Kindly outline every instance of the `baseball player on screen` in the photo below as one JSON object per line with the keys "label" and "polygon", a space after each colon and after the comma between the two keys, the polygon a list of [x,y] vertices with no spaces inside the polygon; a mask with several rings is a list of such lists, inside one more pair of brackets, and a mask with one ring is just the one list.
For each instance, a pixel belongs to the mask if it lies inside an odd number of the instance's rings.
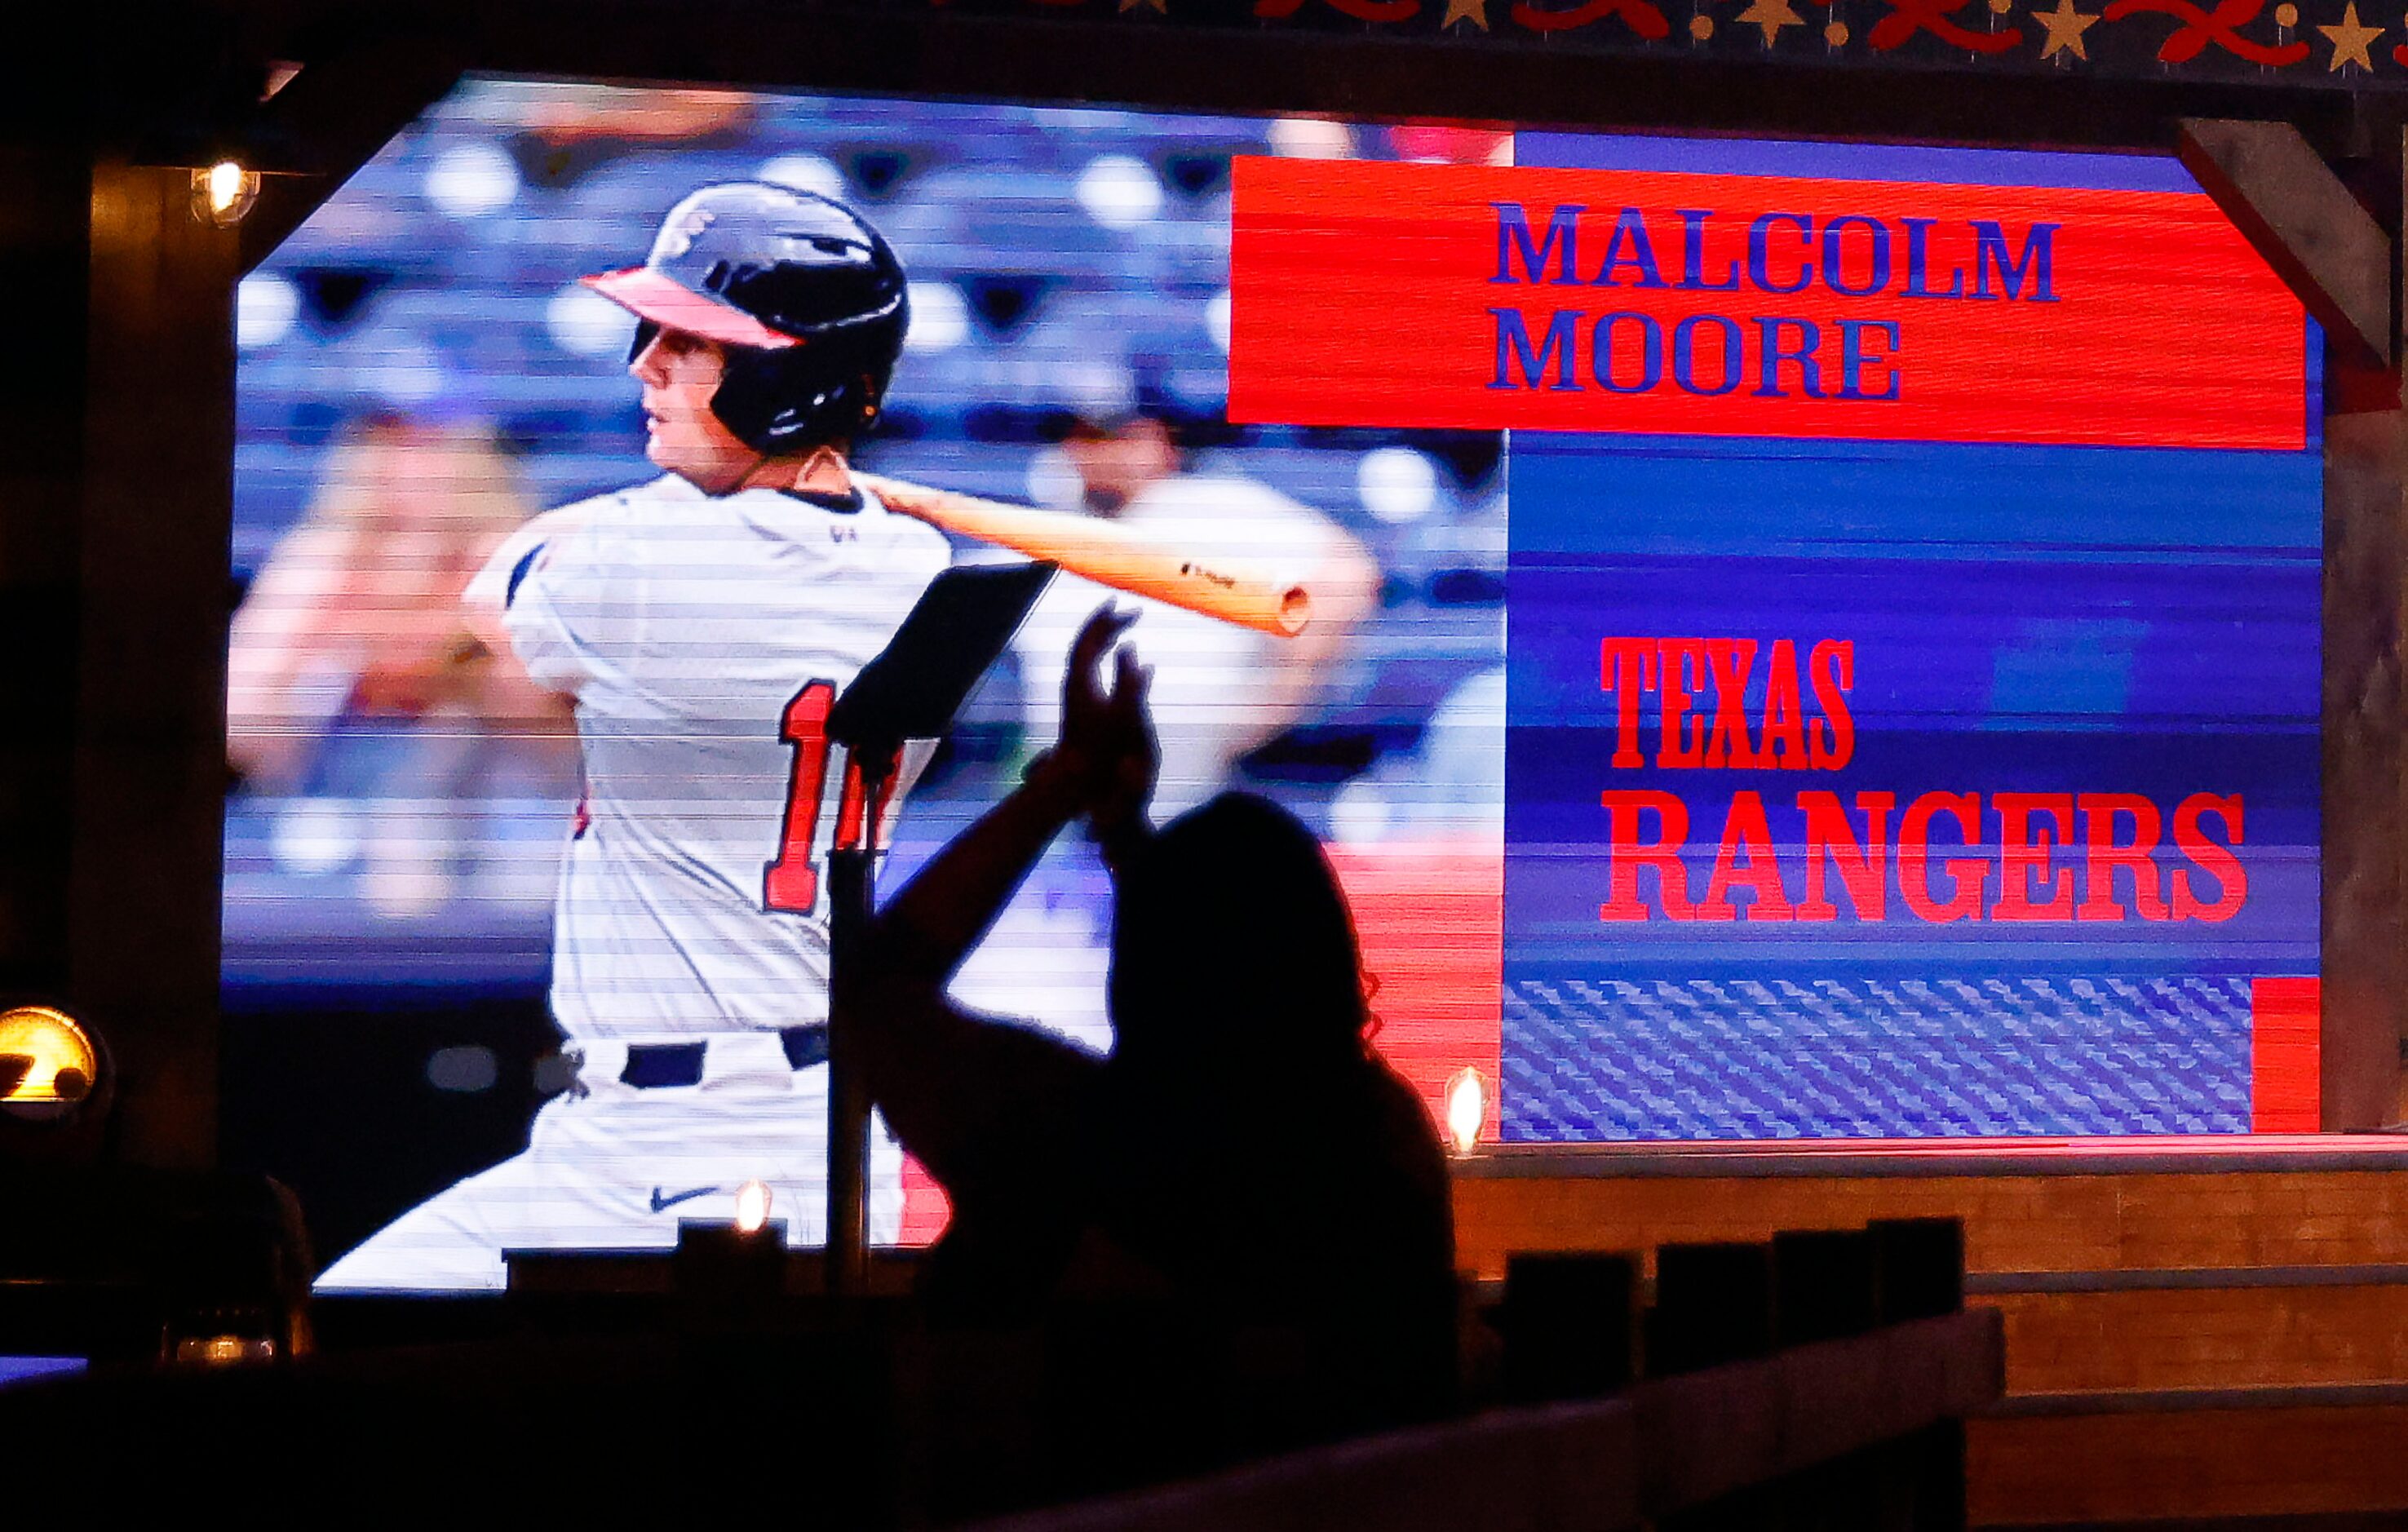
{"label": "baseball player on screen", "polygon": [[[834,825],[843,761],[822,732],[829,704],[888,640],[951,551],[941,533],[887,508],[852,481],[848,450],[877,414],[909,322],[904,272],[880,234],[840,204],[784,187],[740,182],[699,189],[670,211],[644,265],[585,279],[638,318],[629,371],[641,383],[649,457],[664,477],[534,518],[504,541],[466,592],[466,628],[492,658],[573,701],[587,785],[556,897],[551,1006],[579,1067],[577,1084],[537,1116],[526,1152],[436,1195],[337,1262],[318,1281],[324,1290],[455,1290],[503,1287],[507,1249],[664,1249],[682,1218],[727,1218],[741,1182],[765,1181],[793,1244],[824,1242],[828,939],[823,857]],[[901,1216],[900,1152],[881,1129],[871,1155],[871,1238],[896,1238]],[[899,804],[928,753],[908,752],[893,798]]]}

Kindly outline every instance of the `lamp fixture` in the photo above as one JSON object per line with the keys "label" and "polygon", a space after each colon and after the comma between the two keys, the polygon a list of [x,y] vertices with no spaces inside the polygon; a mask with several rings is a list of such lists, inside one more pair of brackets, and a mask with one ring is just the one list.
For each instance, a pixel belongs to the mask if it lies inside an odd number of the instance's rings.
{"label": "lamp fixture", "polygon": [[278,1350],[275,1340],[269,1338],[234,1334],[220,1334],[204,1337],[181,1337],[174,1341],[170,1359],[179,1364],[222,1367],[277,1360]]}
{"label": "lamp fixture", "polygon": [[91,1095],[99,1079],[99,1051],[85,1029],[67,1013],[50,1007],[28,1005],[0,1010],[0,1110],[11,1116],[36,1121],[63,1117]]}
{"label": "lamp fixture", "polygon": [[231,226],[240,222],[255,205],[261,185],[260,173],[247,169],[236,160],[226,159],[192,172],[193,210],[196,219],[221,226]]}

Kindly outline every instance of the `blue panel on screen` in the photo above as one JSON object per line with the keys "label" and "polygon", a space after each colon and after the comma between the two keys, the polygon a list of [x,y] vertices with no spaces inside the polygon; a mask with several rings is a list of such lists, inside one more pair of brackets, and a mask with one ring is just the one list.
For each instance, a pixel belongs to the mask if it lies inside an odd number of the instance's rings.
{"label": "blue panel on screen", "polygon": [[[2316,971],[2320,468],[2314,454],[1621,438],[1519,434],[1512,449],[1503,1131],[1526,1139],[2246,1131],[2250,1124],[2250,978]],[[1667,756],[1660,685],[1641,695],[1626,731],[1614,687],[1624,665],[1684,666],[1697,708],[1675,729],[1702,747],[1723,726],[1721,766]],[[1816,765],[1777,744],[1775,691],[1787,666],[1804,743],[1845,759]],[[1683,639],[1727,639],[1725,685]],[[1669,812],[1687,819],[1676,852],[1649,859]],[[1828,849],[1836,836],[1859,858],[1852,884]]]}

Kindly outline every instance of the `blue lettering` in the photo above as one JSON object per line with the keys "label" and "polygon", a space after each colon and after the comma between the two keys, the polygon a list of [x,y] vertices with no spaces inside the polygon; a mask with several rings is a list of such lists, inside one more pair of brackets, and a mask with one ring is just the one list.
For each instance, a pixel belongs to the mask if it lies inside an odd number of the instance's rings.
{"label": "blue lettering", "polygon": [[[1593,335],[1593,371],[1599,385],[1612,393],[1628,394],[1651,392],[1661,380],[1663,360],[1663,338],[1660,324],[1653,316],[1634,311],[1622,311],[1604,316],[1598,322]],[[1612,368],[1612,327],[1621,322],[1635,322],[1640,327],[1641,365],[1640,379],[1632,385],[1615,382]]]}
{"label": "blue lettering", "polygon": [[1553,209],[1544,237],[1534,245],[1526,212],[1520,203],[1499,202],[1490,204],[1498,215],[1498,267],[1491,283],[1504,283],[1517,280],[1510,272],[1510,258],[1518,250],[1526,274],[1521,279],[1535,284],[1547,279],[1541,274],[1550,253],[1560,248],[1555,284],[1574,284],[1575,245],[1578,215],[1586,209],[1584,205],[1562,205]]}
{"label": "blue lettering", "polygon": [[[1842,376],[1841,398],[1859,400],[1898,400],[1900,396],[1900,379],[1892,363],[1899,342],[1899,327],[1896,322],[1842,319],[1838,322],[1841,333]],[[1862,370],[1869,365],[1875,367],[1889,367],[1886,391],[1873,394],[1862,391]],[[1876,352],[1865,351],[1863,338],[1868,331],[1880,333],[1886,340],[1886,351]]]}
{"label": "blue lettering", "polygon": [[[1620,285],[1613,275],[1619,266],[1630,265],[1640,273],[1635,285],[1643,288],[1661,288],[1667,285],[1660,275],[1640,208],[1625,208],[1617,219],[1604,261],[1591,285]],[[1626,240],[1631,249],[1631,254],[1624,254]]]}
{"label": "blue lettering", "polygon": [[[1737,323],[1719,315],[1692,315],[1681,321],[1673,333],[1673,366],[1676,382],[1686,392],[1705,397],[1727,394],[1739,384],[1742,361],[1742,338]],[[1712,324],[1721,329],[1723,339],[1722,381],[1714,388],[1700,388],[1694,377],[1693,355],[1695,331],[1700,324]]]}
{"label": "blue lettering", "polygon": [[1963,297],[1963,271],[1959,268],[1950,267],[1950,287],[1944,292],[1936,292],[1928,287],[1927,279],[1928,235],[1935,220],[1906,218],[1901,220],[1908,231],[1908,267],[1905,295],[1909,297],[1958,298]]}
{"label": "blue lettering", "polygon": [[1705,281],[1703,272],[1703,239],[1705,221],[1713,216],[1712,210],[1680,210],[1679,215],[1684,222],[1684,279],[1679,285],[1683,289],[1696,291],[1734,291],[1740,286],[1737,259],[1727,260],[1722,280],[1713,282]]}
{"label": "blue lettering", "polygon": [[[1535,351],[1524,317],[1517,308],[1490,308],[1497,321],[1495,377],[1488,388],[1538,387],[1552,361],[1556,372],[1556,381],[1547,386],[1555,391],[1577,391],[1582,387],[1573,376],[1579,310],[1557,310],[1552,315],[1543,340]],[[1524,380],[1519,386],[1508,380],[1508,361],[1518,361]]]}
{"label": "blue lettering", "polygon": [[[1811,399],[1826,396],[1819,385],[1819,365],[1813,358],[1820,338],[1818,326],[1804,319],[1759,317],[1756,321],[1760,334],[1760,383],[1754,393],[1756,397],[1788,397],[1777,379],[1780,365],[1787,361],[1798,366],[1802,393]],[[1784,328],[1794,328],[1799,339],[1796,350],[1784,350],[1780,340]]]}
{"label": "blue lettering", "polygon": [[[1801,214],[1763,214],[1753,222],[1749,236],[1749,279],[1758,290],[1778,294],[1790,294],[1803,290],[1812,279],[1811,251],[1812,222]],[[1772,225],[1784,222],[1794,225],[1799,232],[1799,244],[1807,254],[1809,264],[1801,266],[1796,280],[1784,286],[1772,283],[1769,270],[1769,236]]]}
{"label": "blue lettering", "polygon": [[[1827,287],[1843,295],[1861,296],[1881,293],[1888,283],[1891,266],[1889,235],[1885,225],[1868,216],[1849,215],[1831,220],[1825,225],[1821,239],[1823,281]],[[1852,225],[1870,230],[1870,268],[1866,285],[1851,287],[1844,279],[1842,232]]]}
{"label": "blue lettering", "polygon": [[2051,287],[2053,235],[2060,225],[2037,223],[2030,226],[2019,258],[2010,262],[2008,241],[2000,222],[1985,221],[1971,221],[1976,241],[1975,258],[1976,299],[1992,299],[1990,277],[1994,267],[2007,301],[2018,301],[2028,276],[2033,280],[2033,302],[2057,302]]}

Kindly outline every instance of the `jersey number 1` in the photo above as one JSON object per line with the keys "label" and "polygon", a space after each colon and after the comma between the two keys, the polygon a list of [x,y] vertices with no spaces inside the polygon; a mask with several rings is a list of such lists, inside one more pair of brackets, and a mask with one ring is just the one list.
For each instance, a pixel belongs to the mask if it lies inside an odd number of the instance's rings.
{"label": "jersey number 1", "polygon": [[781,737],[793,748],[793,760],[778,858],[765,866],[763,900],[767,909],[809,914],[815,908],[819,883],[812,850],[830,759],[826,724],[834,696],[834,683],[818,680],[804,686],[787,704],[781,719]]}

